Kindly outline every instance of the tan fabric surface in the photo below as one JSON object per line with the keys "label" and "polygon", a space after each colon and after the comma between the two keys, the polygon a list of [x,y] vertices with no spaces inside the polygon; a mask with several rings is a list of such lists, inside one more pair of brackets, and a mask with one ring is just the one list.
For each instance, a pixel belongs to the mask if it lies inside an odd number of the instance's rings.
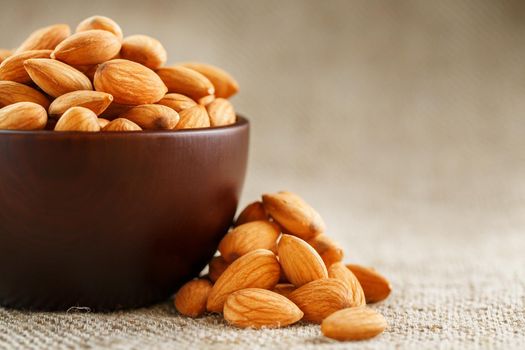
{"label": "tan fabric surface", "polygon": [[321,337],[317,326],[299,325],[279,330],[256,331],[231,329],[215,316],[194,320],[178,317],[169,303],[140,310],[110,314],[72,313],[31,313],[0,309],[0,348],[112,348],[116,349],[243,348],[304,348],[525,349],[525,67],[525,6],[520,0],[371,1],[367,0],[177,1],[4,1],[0,17],[0,39],[4,47],[15,47],[30,29],[56,22],[74,23],[95,12],[115,18],[127,34],[146,33],[164,42],[172,62],[191,59],[213,62],[237,75],[243,91],[234,101],[238,110],[252,120],[251,160],[242,203],[255,199],[262,192],[288,188],[305,196],[325,216],[331,234],[346,247],[349,260],[375,266],[392,280],[395,291],[389,300],[376,306],[388,318],[389,330],[374,340],[358,343],[335,343]]}

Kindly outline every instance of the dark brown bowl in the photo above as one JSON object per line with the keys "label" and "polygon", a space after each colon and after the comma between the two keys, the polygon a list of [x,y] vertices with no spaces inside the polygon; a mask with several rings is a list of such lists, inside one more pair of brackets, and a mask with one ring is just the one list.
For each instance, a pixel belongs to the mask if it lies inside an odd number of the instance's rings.
{"label": "dark brown bowl", "polygon": [[27,309],[54,310],[82,306],[101,311],[143,306],[166,299],[185,281],[199,273],[214,253],[219,241],[232,222],[244,180],[248,155],[249,125],[246,119],[240,117],[235,125],[224,127],[172,132],[104,133],[0,131],[0,305]]}

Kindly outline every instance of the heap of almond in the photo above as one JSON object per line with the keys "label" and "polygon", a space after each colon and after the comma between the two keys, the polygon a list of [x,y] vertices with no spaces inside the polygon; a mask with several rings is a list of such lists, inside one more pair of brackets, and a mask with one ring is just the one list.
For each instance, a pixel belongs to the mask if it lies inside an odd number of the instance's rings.
{"label": "heap of almond", "polygon": [[59,24],[35,30],[14,52],[0,49],[0,129],[25,130],[53,129],[59,131],[137,131],[145,129],[172,130],[221,126],[235,123],[236,117],[233,105],[226,99],[238,92],[238,84],[230,74],[212,65],[192,62],[166,66],[167,54],[162,44],[154,38],[144,35],[123,36],[120,26],[111,19],[101,16],[95,16],[86,19],[77,26],[76,33],[71,35],[69,25]]}
{"label": "heap of almond", "polygon": [[389,282],[373,269],[352,264],[346,265],[342,263],[343,251],[340,246],[324,234],[325,225],[319,214],[300,197],[289,192],[262,195],[262,202],[257,201],[247,206],[238,217],[233,228],[225,235],[218,247],[220,254],[210,261],[208,274],[185,284],[176,294],[175,305],[180,314],[197,317],[207,312],[223,313],[227,322],[240,328],[283,327],[302,320],[307,322],[320,323],[323,334],[328,337],[340,340],[353,340],[370,338],[382,332],[387,326],[384,317],[365,305],[383,300],[389,295],[391,290]]}

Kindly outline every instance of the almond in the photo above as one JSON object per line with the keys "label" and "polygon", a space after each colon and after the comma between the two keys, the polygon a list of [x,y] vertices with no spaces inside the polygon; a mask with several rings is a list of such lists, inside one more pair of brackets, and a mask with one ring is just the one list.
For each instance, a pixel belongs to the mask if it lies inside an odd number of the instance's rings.
{"label": "almond", "polygon": [[56,24],[39,29],[30,34],[30,36],[20,45],[16,51],[17,53],[20,52],[32,50],[53,50],[56,46],[70,35],[70,27],[65,24]]}
{"label": "almond", "polygon": [[328,269],[328,277],[341,280],[347,287],[349,291],[349,296],[351,300],[351,307],[363,306],[366,305],[365,295],[361,286],[358,280],[354,274],[341,262],[338,262],[331,265]]}
{"label": "almond", "polygon": [[298,287],[318,279],[327,278],[328,276],[327,270],[319,254],[307,243],[303,240],[294,236],[283,234],[278,244],[278,250],[279,260],[287,279],[293,284]]}
{"label": "almond", "polygon": [[209,263],[209,267],[208,276],[211,281],[215,283],[217,280],[219,278],[229,265],[229,263],[221,256],[217,256],[212,258],[212,259]]}
{"label": "almond", "polygon": [[256,288],[247,288],[235,292],[229,295],[224,306],[224,317],[228,323],[241,328],[255,328],[257,329],[262,327],[275,328],[283,327],[297,322],[303,317],[303,313],[298,307],[285,297],[281,295],[268,290]]}
{"label": "almond", "polygon": [[175,297],[174,303],[178,312],[186,316],[193,317],[198,317],[203,315],[206,310],[206,303],[210,292],[212,288],[212,284],[208,281],[204,279],[196,279],[186,283],[180,288]]}
{"label": "almond", "polygon": [[29,59],[24,62],[24,67],[33,81],[44,91],[49,95],[55,98],[72,91],[81,90],[92,90],[92,85],[90,80],[83,74],[81,72],[66,64],[52,59],[47,59],[42,58],[38,59]]}
{"label": "almond", "polygon": [[177,93],[185,95],[195,100],[198,100],[203,97],[214,94],[214,88],[211,82],[203,75],[194,70],[180,66],[173,66],[169,67],[165,67],[161,68],[156,71],[162,80],[166,85],[170,93]]}
{"label": "almond", "polygon": [[215,96],[219,98],[228,98],[237,93],[239,89],[239,86],[235,79],[228,73],[222,69],[219,68],[212,65],[202,63],[194,62],[187,62],[181,64],[184,66],[190,68],[202,74],[210,80],[213,85],[215,89]]}
{"label": "almond", "polygon": [[31,82],[31,78],[27,72],[24,67],[24,61],[28,59],[35,58],[49,58],[52,50],[31,50],[15,54],[5,59],[0,65],[0,80],[6,80],[13,81],[21,83],[27,83]]}
{"label": "almond", "polygon": [[123,118],[117,118],[112,121],[103,128],[102,131],[116,132],[123,131],[140,131],[143,129],[135,123],[127,119]]}
{"label": "almond", "polygon": [[209,118],[206,110],[204,106],[196,105],[187,109],[182,110],[179,115],[180,115],[180,120],[175,129],[205,128],[210,126]]}
{"label": "almond", "polygon": [[340,310],[327,317],[321,324],[321,332],[327,337],[341,341],[369,339],[383,332],[387,327],[387,323],[384,317],[376,311],[366,307],[357,307]]}
{"label": "almond", "polygon": [[297,289],[293,284],[287,283],[280,283],[276,285],[273,290],[274,292],[284,296],[287,297],[288,297],[289,294]]}
{"label": "almond", "polygon": [[217,99],[205,106],[208,112],[210,123],[212,127],[234,124],[236,120],[236,116],[234,108],[232,104],[227,100],[223,98],[217,98]]}
{"label": "almond", "polygon": [[243,209],[243,210],[239,215],[235,223],[235,227],[249,222],[260,220],[267,220],[268,217],[264,208],[261,202],[258,201],[251,203]]}
{"label": "almond", "polygon": [[387,298],[391,292],[392,288],[388,280],[383,276],[373,269],[365,267],[360,265],[352,264],[345,265],[356,277],[362,286],[367,303],[373,303],[381,301]]}
{"label": "almond", "polygon": [[5,59],[9,57],[13,54],[12,50],[4,49],[0,49],[0,63],[4,61]]}
{"label": "almond", "polygon": [[57,123],[55,127],[55,131],[75,131],[92,132],[96,132],[100,131],[100,127],[98,123],[98,119],[95,113],[87,108],[81,107],[72,107],[65,112],[60,118]]}
{"label": "almond", "polygon": [[339,280],[328,278],[316,280],[302,286],[289,294],[288,298],[298,306],[304,313],[303,320],[316,323],[321,323],[321,321],[334,312],[350,306],[351,302],[348,291],[344,283]]}
{"label": "almond", "polygon": [[101,63],[111,59],[117,55],[121,48],[121,42],[116,36],[109,32],[104,30],[89,30],[76,33],[66,39],[57,45],[50,57],[72,65],[92,65]]}
{"label": "almond", "polygon": [[94,83],[96,91],[101,91],[109,93],[113,96],[116,103],[122,104],[135,105],[150,104],[158,102],[167,92],[167,88],[157,74],[148,68],[138,63],[127,60],[119,59],[115,59],[103,63],[99,65],[94,78]]}
{"label": "almond", "polygon": [[163,105],[167,106],[175,110],[176,112],[180,113],[182,110],[190,108],[197,105],[195,101],[188,97],[180,94],[174,93],[168,93],[157,103]]}
{"label": "almond", "polygon": [[222,256],[227,262],[231,262],[243,255],[251,251],[258,249],[267,249],[276,252],[276,242],[280,232],[279,228],[274,224],[267,221],[255,221],[238,226],[226,234],[221,241],[218,247],[218,249]]}
{"label": "almond", "polygon": [[41,105],[30,102],[18,102],[7,106],[0,109],[0,129],[5,130],[38,130],[45,128],[47,121],[47,112]]}
{"label": "almond", "polygon": [[196,102],[201,105],[206,106],[215,100],[215,95],[209,95],[207,96],[202,97]]}
{"label": "almond", "polygon": [[75,106],[87,108],[93,111],[97,116],[106,110],[113,100],[113,97],[109,94],[102,92],[86,90],[80,90],[67,93],[56,98],[51,104],[48,111],[51,117],[59,117],[68,109]]}
{"label": "almond", "polygon": [[93,82],[95,73],[98,68],[98,64],[94,64],[92,65],[73,65],[73,67],[81,72],[85,75]]}
{"label": "almond", "polygon": [[111,122],[110,121],[106,119],[102,118],[98,118],[97,120],[100,128],[101,130],[107,125]]}
{"label": "almond", "polygon": [[157,69],[164,65],[167,59],[167,53],[164,47],[157,39],[144,35],[134,35],[124,38],[120,54],[121,58],[130,60],[142,64],[151,69]]}
{"label": "almond", "polygon": [[125,113],[134,107],[134,106],[130,105],[126,105],[115,103],[115,101],[114,100],[100,116],[101,117],[112,120],[116,118]]}
{"label": "almond", "polygon": [[299,196],[293,193],[284,191],[273,194],[264,194],[262,197],[264,206],[268,214],[271,216],[289,232],[305,240],[308,240],[323,232],[325,228],[324,222],[319,214]]}
{"label": "almond", "polygon": [[149,104],[142,105],[136,106],[121,115],[121,117],[132,121],[144,129],[155,129],[170,130],[174,128],[179,121],[179,114],[172,109],[163,105]]}
{"label": "almond", "polygon": [[103,16],[92,16],[80,22],[76,29],[76,33],[95,29],[104,30],[113,33],[121,41],[123,37],[122,31],[119,25],[113,20],[107,17]]}
{"label": "almond", "polygon": [[307,241],[319,254],[323,260],[328,269],[332,264],[342,261],[344,256],[344,252],[342,248],[338,244],[325,234],[320,234],[315,237]]}
{"label": "almond", "polygon": [[0,81],[0,106],[4,106],[19,102],[31,102],[36,103],[47,109],[49,106],[49,101],[47,97],[35,89],[23,84],[15,82],[9,81]]}
{"label": "almond", "polygon": [[222,275],[218,278],[209,295],[207,303],[207,310],[213,312],[222,312],[226,300],[229,295],[235,291],[247,288],[252,288],[273,289],[277,283],[279,278],[280,267],[275,254],[268,250],[262,249],[258,249],[242,256],[229,265]]}

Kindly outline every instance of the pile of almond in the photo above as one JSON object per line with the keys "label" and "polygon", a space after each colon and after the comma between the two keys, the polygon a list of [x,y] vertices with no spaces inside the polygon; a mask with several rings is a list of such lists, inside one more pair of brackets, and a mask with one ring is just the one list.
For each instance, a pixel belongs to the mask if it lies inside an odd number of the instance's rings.
{"label": "pile of almond", "polygon": [[154,38],[144,35],[133,35],[124,37],[120,26],[108,17],[94,16],[81,21],[73,35],[69,26],[64,24],[53,25],[36,30],[14,51],[0,49],[0,129],[19,130],[31,130],[84,131],[88,132],[109,131],[172,130],[221,126],[235,123],[236,116],[233,106],[227,99],[238,91],[238,84],[232,76],[220,68],[203,63],[189,62],[166,66],[167,54],[162,44]]}
{"label": "pile of almond", "polygon": [[206,312],[222,313],[228,323],[241,328],[282,327],[301,321],[321,324],[322,333],[328,337],[339,340],[356,340],[370,338],[384,331],[388,324],[383,316],[365,304],[383,300],[390,294],[391,288],[389,282],[373,269],[353,264],[346,265],[342,263],[344,253],[341,247],[325,234],[325,225],[320,215],[300,197],[290,192],[280,192],[273,194],[263,194],[262,200],[250,204],[240,214],[231,230],[224,237],[217,248],[220,254],[210,261],[207,275],[189,282],[182,286],[175,297],[175,305],[180,314],[198,318]]}

